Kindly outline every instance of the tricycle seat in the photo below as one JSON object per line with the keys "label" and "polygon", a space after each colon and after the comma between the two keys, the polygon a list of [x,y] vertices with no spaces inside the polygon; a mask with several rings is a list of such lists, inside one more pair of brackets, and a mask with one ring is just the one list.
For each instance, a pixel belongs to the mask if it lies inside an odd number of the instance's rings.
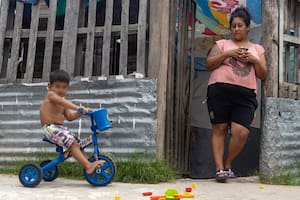
{"label": "tricycle seat", "polygon": [[49,138],[44,137],[42,140],[45,142],[47,142],[54,145],[57,145],[48,139]]}

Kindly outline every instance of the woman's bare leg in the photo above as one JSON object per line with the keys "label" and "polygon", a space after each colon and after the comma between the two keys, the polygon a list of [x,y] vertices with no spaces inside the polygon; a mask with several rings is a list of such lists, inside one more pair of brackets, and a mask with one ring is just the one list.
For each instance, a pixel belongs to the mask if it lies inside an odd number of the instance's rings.
{"label": "woman's bare leg", "polygon": [[229,142],[228,150],[228,154],[225,163],[225,168],[229,169],[231,166],[232,162],[236,157],[243,149],[247,141],[248,136],[249,134],[249,130],[245,127],[241,125],[234,122],[232,122],[231,127],[231,131],[232,135],[231,138]]}
{"label": "woman's bare leg", "polygon": [[225,139],[227,134],[228,128],[228,124],[226,123],[222,123],[218,124],[213,124],[212,127],[212,138],[211,142],[212,146],[212,150],[216,168],[216,171],[224,169],[223,160],[224,155],[224,151]]}

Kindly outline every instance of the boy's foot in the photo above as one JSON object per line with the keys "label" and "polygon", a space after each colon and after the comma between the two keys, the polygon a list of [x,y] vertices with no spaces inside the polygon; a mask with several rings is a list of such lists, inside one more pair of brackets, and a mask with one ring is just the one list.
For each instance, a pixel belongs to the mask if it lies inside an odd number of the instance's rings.
{"label": "boy's foot", "polygon": [[219,170],[217,171],[216,172],[216,181],[221,183],[225,183],[226,182],[228,177],[227,173],[223,170]]}
{"label": "boy's foot", "polygon": [[236,177],[233,171],[229,168],[228,169],[224,169],[224,170],[227,174],[228,178],[236,178]]}
{"label": "boy's foot", "polygon": [[90,167],[86,168],[86,172],[91,175],[94,173],[95,169],[99,166],[101,166],[107,162],[104,160],[98,160],[100,161],[96,161],[92,163],[91,163]]}

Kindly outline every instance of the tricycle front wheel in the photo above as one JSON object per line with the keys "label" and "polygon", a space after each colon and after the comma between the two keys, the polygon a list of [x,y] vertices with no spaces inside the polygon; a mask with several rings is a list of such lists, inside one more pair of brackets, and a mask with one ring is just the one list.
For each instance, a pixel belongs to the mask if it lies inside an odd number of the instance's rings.
{"label": "tricycle front wheel", "polygon": [[[92,175],[88,174],[84,169],[84,174],[86,178],[87,181],[91,184],[97,186],[104,186],[108,184],[112,181],[114,176],[116,172],[116,166],[113,160],[107,156],[102,155],[98,155],[98,160],[102,161],[106,161],[105,162],[101,167],[100,165],[98,169],[97,167]],[[95,157],[93,155],[89,160],[90,162],[94,162],[95,161]]]}

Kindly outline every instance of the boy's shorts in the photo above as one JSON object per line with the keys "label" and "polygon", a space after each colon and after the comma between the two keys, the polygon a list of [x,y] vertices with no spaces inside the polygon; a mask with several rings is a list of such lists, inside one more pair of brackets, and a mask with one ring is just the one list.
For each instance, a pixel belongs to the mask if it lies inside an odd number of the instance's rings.
{"label": "boy's shorts", "polygon": [[74,136],[68,127],[61,126],[63,125],[45,124],[42,128],[44,134],[47,139],[56,144],[62,147],[64,147],[68,149],[70,148],[76,139],[75,134]]}
{"label": "boy's shorts", "polygon": [[210,119],[212,124],[223,123],[228,123],[235,122],[249,129],[254,117],[254,114],[257,107],[256,92],[255,94],[254,90],[243,87],[225,83],[216,83],[208,86],[207,97],[207,102],[209,114]]}

